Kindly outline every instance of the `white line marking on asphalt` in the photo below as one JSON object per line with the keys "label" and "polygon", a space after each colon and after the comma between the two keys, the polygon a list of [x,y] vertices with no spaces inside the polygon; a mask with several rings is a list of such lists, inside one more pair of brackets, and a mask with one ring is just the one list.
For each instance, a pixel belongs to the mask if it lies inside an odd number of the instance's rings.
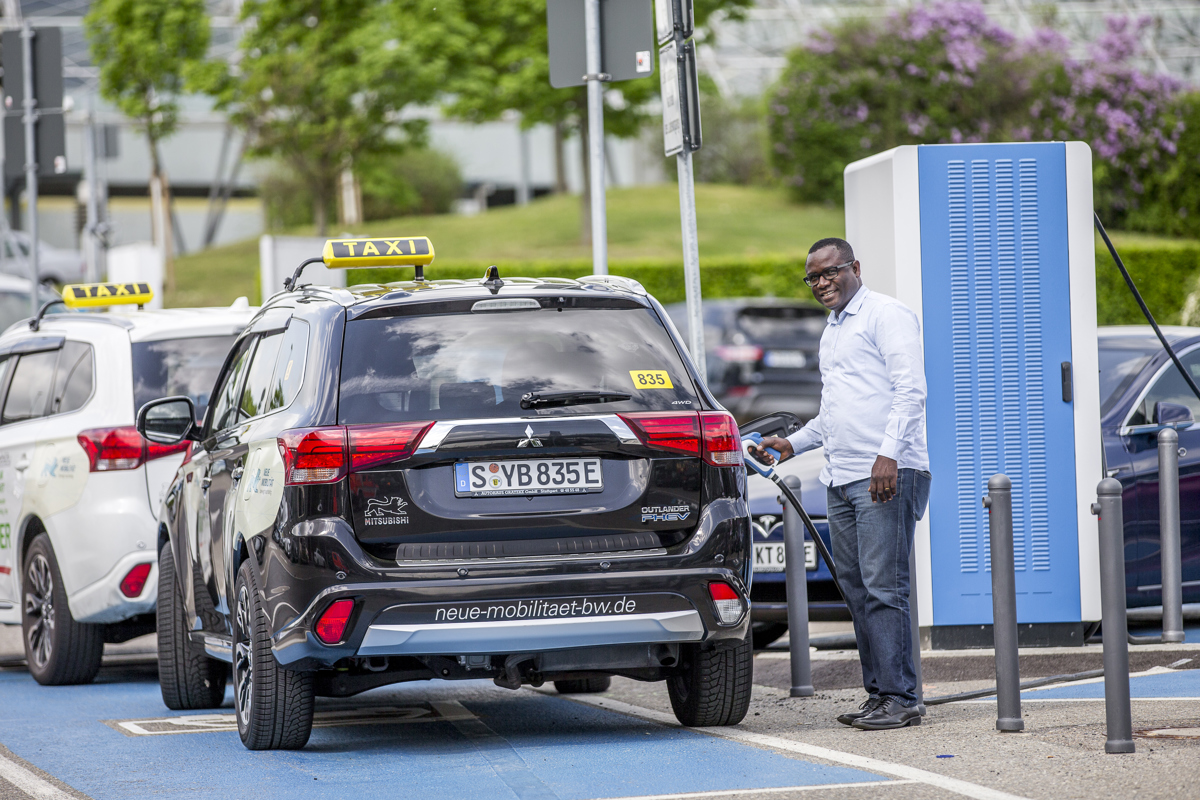
{"label": "white line marking on asphalt", "polygon": [[5,753],[0,752],[0,777],[28,795],[39,800],[76,800],[75,796],[65,792],[42,778],[35,773],[7,757]]}
{"label": "white line marking on asphalt", "polygon": [[875,788],[883,786],[892,786],[905,785],[918,783],[914,780],[885,780],[852,783],[818,784],[798,786],[727,790],[641,796],[614,798],[610,800],[688,800],[692,798],[702,798],[757,794],[852,788]]}
{"label": "white line marking on asphalt", "polygon": [[[443,711],[433,704],[432,708],[417,706],[383,706],[319,711],[314,714],[313,728],[384,724],[436,722],[472,718],[470,712],[460,706]],[[232,714],[200,714],[133,720],[104,720],[105,724],[129,736],[150,736],[213,732],[237,732],[236,717]]]}
{"label": "white line marking on asphalt", "polygon": [[[730,728],[692,729],[701,733],[769,748],[791,752],[865,770],[915,781],[977,800],[1028,800],[1022,797],[921,769],[787,739]],[[673,715],[605,698],[594,698],[577,695],[563,698],[677,728],[681,727]],[[549,695],[547,690],[534,690]]]}
{"label": "white line marking on asphalt", "polygon": [[[1074,698],[1033,698],[1022,696],[1021,703],[1045,703],[1068,702],[1105,702],[1105,698],[1101,697],[1091,698],[1080,697]],[[1200,697],[1131,697],[1132,702],[1146,701],[1151,702],[1169,701],[1174,702],[1200,702]],[[981,704],[988,703],[995,704],[995,699],[980,699],[978,700],[959,701],[965,704]]]}

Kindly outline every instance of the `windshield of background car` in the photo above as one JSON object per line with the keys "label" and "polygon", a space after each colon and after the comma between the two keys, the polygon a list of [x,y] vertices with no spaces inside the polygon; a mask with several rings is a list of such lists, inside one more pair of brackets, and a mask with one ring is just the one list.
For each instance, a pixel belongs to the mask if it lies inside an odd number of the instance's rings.
{"label": "windshield of background car", "polygon": [[232,335],[184,338],[134,343],[132,349],[135,414],[146,402],[165,396],[189,396],[196,407],[197,419],[203,419],[217,376],[236,337]]}
{"label": "windshield of background car", "polygon": [[1141,371],[1162,348],[1158,341],[1150,337],[1107,338],[1100,339],[1099,348],[1099,384],[1101,404],[1101,416],[1108,414],[1125,393]]}
{"label": "windshield of background car", "polygon": [[[497,313],[469,313],[351,320],[345,328],[338,421],[342,424],[473,418],[526,417],[619,412],[699,410],[700,406],[692,382],[667,331],[652,310],[639,305],[628,308],[555,308]],[[525,393],[596,391],[629,394],[625,401],[522,410],[519,402]]]}
{"label": "windshield of background car", "polygon": [[810,340],[821,335],[826,325],[828,312],[819,307],[789,306],[752,306],[739,309],[734,326],[747,337],[749,343],[785,346],[792,345],[799,341]]}

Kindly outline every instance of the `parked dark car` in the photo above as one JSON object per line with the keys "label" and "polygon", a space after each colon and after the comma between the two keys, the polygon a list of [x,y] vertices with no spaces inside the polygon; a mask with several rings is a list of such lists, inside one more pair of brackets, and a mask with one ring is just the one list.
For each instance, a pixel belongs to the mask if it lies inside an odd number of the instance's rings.
{"label": "parked dark car", "polygon": [[[818,360],[819,343],[829,311],[811,302],[766,298],[737,298],[703,301],[707,374],[710,388],[724,406],[741,422],[772,412],[788,411],[806,420],[816,415],[819,408],[821,385]],[[688,328],[685,304],[672,304],[666,309],[686,341]]]}
{"label": "parked dark car", "polygon": [[[1200,400],[1194,395],[1149,326],[1099,328],[1101,422],[1106,473],[1122,482],[1127,592],[1127,604],[1130,608],[1161,605],[1157,435],[1165,420],[1200,419]],[[1184,423],[1178,425],[1183,598],[1185,603],[1200,602],[1200,425]],[[1200,384],[1200,328],[1166,327],[1162,329],[1191,377]]]}
{"label": "parked dark car", "polygon": [[748,593],[752,567],[746,480],[735,422],[709,395],[657,302],[635,282],[604,276],[575,280],[491,279],[484,281],[416,281],[338,289],[308,286],[271,297],[230,351],[203,422],[194,426],[187,398],[164,398],[142,407],[138,428],[155,442],[190,441],[188,456],[164,499],[158,616],[163,701],[176,710],[220,705],[227,662],[233,665],[235,710],[242,741],[250,749],[301,748],[311,730],[314,696],[342,697],[404,680],[489,678],[508,689],[552,680],[562,693],[604,691],[612,675],[665,683],[676,717],[686,725],[736,725],[748,708],[752,666]]}

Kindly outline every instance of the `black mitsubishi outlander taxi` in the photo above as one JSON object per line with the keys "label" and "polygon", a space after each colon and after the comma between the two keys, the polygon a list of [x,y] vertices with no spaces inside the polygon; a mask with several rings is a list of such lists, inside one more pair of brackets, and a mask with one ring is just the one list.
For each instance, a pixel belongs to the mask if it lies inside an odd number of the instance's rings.
{"label": "black mitsubishi outlander taxi", "polygon": [[212,708],[221,704],[230,663],[240,738],[249,749],[301,748],[310,736],[315,696],[342,697],[400,681],[487,678],[508,689],[551,681],[561,693],[605,691],[612,675],[665,683],[677,718],[689,726],[736,725],[749,707],[752,665],[748,605],[752,565],[746,482],[736,424],[706,390],[662,306],[634,281],[606,276],[566,279],[502,278],[494,267],[479,281],[426,280],[422,270],[434,253],[427,239],[328,241],[323,260],[329,266],[415,265],[415,280],[343,289],[296,284],[269,299],[230,352],[203,420],[197,423],[188,398],[162,398],[141,408],[137,426],[150,441],[191,445],[163,503],[157,615],[162,696],[170,709]]}

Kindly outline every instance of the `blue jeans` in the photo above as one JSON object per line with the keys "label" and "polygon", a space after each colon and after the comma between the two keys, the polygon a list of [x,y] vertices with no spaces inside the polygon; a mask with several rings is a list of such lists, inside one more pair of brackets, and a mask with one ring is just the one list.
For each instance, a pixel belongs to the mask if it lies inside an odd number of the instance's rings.
{"label": "blue jeans", "polygon": [[828,516],[833,556],[841,587],[852,613],[866,692],[872,696],[895,697],[905,706],[913,706],[918,698],[912,653],[909,596],[910,588],[909,557],[917,520],[923,516],[929,497],[931,478],[930,473],[911,469],[898,470],[897,496],[885,503],[873,503],[869,492],[870,478],[827,489]]}

